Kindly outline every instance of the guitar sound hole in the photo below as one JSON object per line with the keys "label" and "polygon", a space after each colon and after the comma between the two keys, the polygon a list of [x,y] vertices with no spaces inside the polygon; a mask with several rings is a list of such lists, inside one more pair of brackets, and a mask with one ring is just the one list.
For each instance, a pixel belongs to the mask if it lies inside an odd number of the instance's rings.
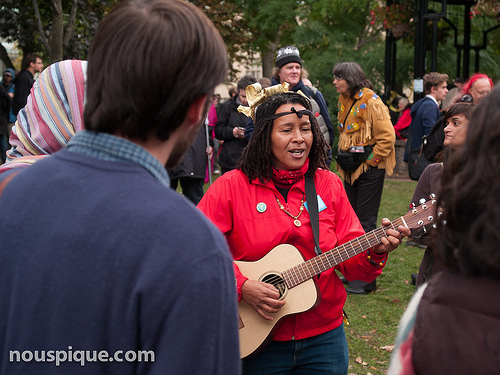
{"label": "guitar sound hole", "polygon": [[268,274],[263,277],[261,281],[272,285],[279,291],[280,297],[281,298],[283,297],[286,291],[286,286],[284,281],[282,277],[278,274]]}

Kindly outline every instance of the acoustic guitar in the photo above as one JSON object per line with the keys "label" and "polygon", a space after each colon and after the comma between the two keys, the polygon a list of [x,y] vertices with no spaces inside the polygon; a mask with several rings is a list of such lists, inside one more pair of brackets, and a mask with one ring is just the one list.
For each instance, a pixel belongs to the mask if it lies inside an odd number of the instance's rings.
{"label": "acoustic guitar", "polygon": [[306,261],[294,246],[286,244],[278,245],[260,260],[253,262],[235,261],[243,274],[250,279],[268,283],[276,287],[280,294],[280,299],[286,300],[286,304],[279,312],[272,314],[273,320],[269,321],[262,318],[252,307],[242,300],[238,305],[239,315],[239,331],[240,351],[241,359],[261,351],[271,339],[273,333],[279,326],[280,320],[289,315],[305,312],[317,306],[319,301],[316,285],[313,277],[372,247],[381,243],[381,238],[386,236],[386,228],[397,230],[398,226],[402,225],[410,229],[421,227],[426,231],[431,223],[435,227],[434,220],[436,201],[432,195],[430,200],[417,207],[414,207],[403,216],[391,222],[389,227],[380,227],[346,243]]}

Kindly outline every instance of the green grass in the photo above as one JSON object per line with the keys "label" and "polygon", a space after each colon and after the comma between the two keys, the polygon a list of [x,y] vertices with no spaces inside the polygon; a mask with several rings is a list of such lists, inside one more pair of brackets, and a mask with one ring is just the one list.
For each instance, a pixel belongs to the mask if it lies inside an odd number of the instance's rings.
{"label": "green grass", "polygon": [[[404,241],[399,248],[390,254],[386,267],[377,280],[377,289],[374,293],[367,295],[348,295],[345,307],[349,320],[350,325],[345,327],[350,357],[348,374],[378,375],[385,374],[387,370],[398,327],[399,321],[415,290],[415,286],[411,285],[411,274],[416,273],[424,252],[420,248],[408,247]],[[380,226],[383,216],[393,220],[406,213],[417,182],[405,180],[386,179],[383,192],[378,221]],[[205,191],[209,185],[205,184]]]}

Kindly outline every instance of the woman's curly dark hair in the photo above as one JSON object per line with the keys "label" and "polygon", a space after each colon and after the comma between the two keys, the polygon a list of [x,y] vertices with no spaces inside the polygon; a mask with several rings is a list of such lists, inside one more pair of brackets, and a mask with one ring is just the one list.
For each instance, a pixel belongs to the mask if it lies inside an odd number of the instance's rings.
{"label": "woman's curly dark hair", "polygon": [[442,184],[438,202],[444,213],[438,223],[437,254],[451,270],[467,276],[484,276],[500,280],[500,252],[498,248],[500,241],[500,231],[497,226],[500,221],[500,201],[498,192],[500,191],[500,85],[490,92],[476,108],[470,118],[465,144],[450,157],[443,171]]}
{"label": "woman's curly dark hair", "polygon": [[[272,175],[273,158],[271,140],[271,135],[274,123],[274,120],[260,120],[276,113],[277,109],[284,104],[299,104],[311,111],[311,106],[309,100],[302,95],[292,92],[288,92],[274,95],[257,107],[255,120],[256,126],[249,143],[244,150],[241,157],[238,162],[237,169],[240,169],[248,177],[250,182],[257,177],[261,182],[268,181]],[[315,172],[318,168],[328,169],[326,163],[327,153],[329,146],[325,141],[315,117],[310,115],[311,128],[313,135],[313,141],[309,155],[309,166],[306,176],[313,176]]]}

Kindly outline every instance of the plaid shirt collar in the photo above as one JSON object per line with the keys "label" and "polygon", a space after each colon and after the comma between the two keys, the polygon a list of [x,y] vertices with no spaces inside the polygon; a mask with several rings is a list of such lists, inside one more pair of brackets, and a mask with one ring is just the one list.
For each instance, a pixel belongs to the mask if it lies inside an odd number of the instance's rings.
{"label": "plaid shirt collar", "polygon": [[84,130],[74,135],[70,140],[66,148],[73,152],[102,160],[111,161],[124,161],[139,164],[147,170],[165,186],[170,187],[170,180],[167,172],[163,165],[153,156],[143,148],[128,140],[110,134],[100,133]]}

